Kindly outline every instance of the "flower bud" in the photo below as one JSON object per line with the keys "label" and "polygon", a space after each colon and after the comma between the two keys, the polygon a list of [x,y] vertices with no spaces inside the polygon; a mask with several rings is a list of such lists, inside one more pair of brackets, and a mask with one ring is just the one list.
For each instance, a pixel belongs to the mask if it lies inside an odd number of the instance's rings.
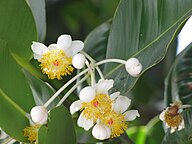
{"label": "flower bud", "polygon": [[47,109],[43,106],[36,106],[32,108],[30,114],[33,122],[37,124],[46,124],[47,122],[48,117],[48,113]]}
{"label": "flower bud", "polygon": [[125,65],[125,67],[127,71],[131,76],[136,77],[139,75],[142,70],[142,66],[140,62],[139,62],[137,58],[131,58],[128,60],[127,61]]}
{"label": "flower bud", "polygon": [[102,124],[97,124],[93,127],[92,132],[92,134],[94,138],[101,140],[104,140],[109,138],[111,134],[111,132],[110,128]]}
{"label": "flower bud", "polygon": [[82,100],[84,102],[88,102],[92,101],[95,97],[96,95],[96,91],[94,87],[88,86],[84,88],[80,91],[79,96],[80,100]]}
{"label": "flower bud", "polygon": [[82,69],[84,67],[86,58],[85,57],[83,54],[76,54],[73,58],[72,62],[73,66],[77,69]]}

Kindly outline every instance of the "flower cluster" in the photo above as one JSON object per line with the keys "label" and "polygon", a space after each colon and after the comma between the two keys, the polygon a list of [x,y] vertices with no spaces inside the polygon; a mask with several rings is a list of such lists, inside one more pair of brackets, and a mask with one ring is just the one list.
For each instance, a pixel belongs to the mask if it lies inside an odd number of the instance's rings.
{"label": "flower cluster", "polygon": [[[138,77],[142,70],[142,66],[137,58],[131,58],[127,60],[115,59],[108,59],[97,62],[91,57],[86,53],[82,51],[84,46],[83,42],[79,40],[72,41],[71,35],[61,35],[58,39],[56,44],[50,44],[48,47],[43,44],[38,42],[34,42],[31,46],[32,50],[34,53],[34,59],[37,59],[40,64],[43,73],[47,75],[49,79],[56,79],[60,80],[64,76],[70,75],[74,70],[74,68],[79,69],[85,69],[76,75],[65,84],[42,106],[36,106],[32,108],[30,114],[29,118],[30,122],[30,126],[27,126],[24,130],[24,136],[27,137],[30,142],[38,142],[38,131],[41,125],[47,124],[48,114],[47,108],[62,91],[76,80],[83,75],[86,75],[74,85],[63,97],[56,106],[60,106],[71,93],[83,82],[90,76],[91,78],[91,85],[84,88],[80,91],[79,96],[80,100],[76,101],[71,104],[70,109],[71,115],[78,111],[82,111],[77,121],[78,125],[88,131],[93,126],[92,135],[97,139],[102,140],[119,136],[126,130],[128,126],[128,122],[134,120],[135,118],[140,116],[137,110],[131,110],[127,111],[131,101],[128,97],[120,95],[120,92],[116,92],[111,94],[108,92],[113,86],[114,81],[105,79],[99,67],[102,63],[103,64],[110,62],[114,62],[124,64],[125,68],[129,75],[134,77]],[[95,75],[95,71],[97,71],[101,79],[96,83]],[[86,64],[87,68],[84,68]]]}
{"label": "flower cluster", "polygon": [[163,111],[162,112],[159,117],[161,121],[162,120],[164,123],[165,121],[165,126],[166,128],[170,128],[170,133],[176,132],[174,131],[177,129],[179,131],[185,128],[184,120],[181,114],[183,107],[181,103],[181,102],[176,101],[175,103],[171,104],[170,103],[170,107],[168,107]]}
{"label": "flower cluster", "polygon": [[132,110],[126,111],[130,105],[131,101],[128,97],[122,96],[121,96],[119,92],[116,92],[110,95],[108,94],[108,90],[112,88],[114,83],[113,80],[99,80],[99,82],[93,86],[89,86],[82,89],[79,95],[80,100],[76,101],[71,104],[70,109],[71,114],[74,114],[76,111],[80,110],[82,111],[78,119],[77,123],[78,125],[86,130],[88,130],[93,126],[94,126],[92,132],[93,136],[98,139],[102,140],[119,136],[127,129],[128,125],[128,121],[131,121],[140,116],[137,110]]}

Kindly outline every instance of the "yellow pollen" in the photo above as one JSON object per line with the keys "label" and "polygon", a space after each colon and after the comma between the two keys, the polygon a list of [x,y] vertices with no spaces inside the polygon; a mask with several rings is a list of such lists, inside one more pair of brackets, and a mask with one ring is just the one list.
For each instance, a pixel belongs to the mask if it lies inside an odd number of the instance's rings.
{"label": "yellow pollen", "polygon": [[100,118],[106,113],[111,111],[112,105],[112,101],[108,95],[104,94],[97,94],[95,98],[90,102],[86,102],[82,103],[81,111],[82,110],[83,110],[82,114],[88,119],[90,119],[94,121],[95,123],[99,117]]}
{"label": "yellow pollen", "polygon": [[37,141],[38,137],[38,131],[40,127],[40,125],[32,125],[34,126],[30,126],[26,127],[23,131],[24,133],[24,137],[27,137],[30,142],[31,143],[35,143]]}
{"label": "yellow pollen", "polygon": [[48,78],[51,79],[57,78],[58,80],[62,79],[62,76],[70,75],[73,71],[74,68],[72,66],[72,57],[68,57],[63,50],[59,49],[53,49],[55,50],[50,50],[42,55],[42,58],[38,61],[42,63],[40,65],[43,73],[48,75]]}
{"label": "yellow pollen", "polygon": [[128,127],[128,123],[125,119],[124,115],[120,113],[113,111],[112,111],[108,113],[100,119],[100,122],[103,124],[108,126],[111,130],[111,137],[113,138],[119,136],[124,133],[124,132],[127,128]]}
{"label": "yellow pollen", "polygon": [[170,115],[169,111],[166,111],[165,114],[165,122],[171,127],[176,127],[177,128],[181,123],[183,119],[181,115],[182,114]]}

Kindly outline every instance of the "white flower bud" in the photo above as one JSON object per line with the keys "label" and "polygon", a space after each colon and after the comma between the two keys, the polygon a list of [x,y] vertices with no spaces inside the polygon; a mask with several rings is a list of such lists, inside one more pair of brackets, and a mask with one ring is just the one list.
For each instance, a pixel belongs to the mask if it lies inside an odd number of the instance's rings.
{"label": "white flower bud", "polygon": [[48,117],[48,113],[47,109],[43,106],[36,106],[32,108],[30,114],[33,122],[37,124],[46,124],[47,122]]}
{"label": "white flower bud", "polygon": [[73,66],[77,69],[82,69],[84,67],[86,58],[85,57],[83,54],[76,54],[73,58],[72,62]]}
{"label": "white flower bud", "polygon": [[97,124],[93,127],[92,132],[93,137],[100,140],[104,140],[110,138],[111,132],[110,128],[102,124]]}
{"label": "white flower bud", "polygon": [[142,70],[142,66],[140,62],[139,62],[137,58],[131,58],[128,60],[127,61],[125,65],[125,67],[127,71],[131,76],[136,77],[139,75]]}
{"label": "white flower bud", "polygon": [[92,101],[95,97],[96,95],[96,91],[94,87],[88,86],[84,88],[80,91],[79,96],[80,100],[82,100],[84,102],[88,102]]}

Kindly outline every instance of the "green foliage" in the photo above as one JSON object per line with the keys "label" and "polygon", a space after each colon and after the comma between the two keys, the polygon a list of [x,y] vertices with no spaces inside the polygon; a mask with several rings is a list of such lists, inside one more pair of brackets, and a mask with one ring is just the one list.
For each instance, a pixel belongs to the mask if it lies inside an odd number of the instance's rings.
{"label": "green foliage", "polygon": [[[30,47],[33,41],[37,41],[37,35],[40,42],[43,41],[46,33],[45,16],[45,1],[43,0],[36,2],[32,0],[1,0],[0,3],[0,70],[0,127],[11,137],[18,141],[27,142],[27,139],[23,137],[23,129],[30,125],[28,115],[32,107],[36,105],[43,105],[55,92],[53,88],[58,88],[69,79],[67,78],[62,81],[48,81],[42,73],[36,67],[38,64],[31,63],[32,52]],[[113,18],[101,24],[90,33],[85,40],[85,51],[88,53],[97,61],[107,58],[118,58],[126,60],[132,57],[137,57],[142,64],[143,68],[142,74],[148,69],[160,62],[165,56],[169,47],[177,35],[182,26],[192,13],[192,0],[186,0],[185,1],[177,0],[173,1],[169,0],[121,0],[117,8]],[[73,99],[77,99],[76,95],[72,94],[69,103],[65,103],[65,106],[55,107],[58,102],[58,98],[47,108],[50,110],[48,124],[41,127],[39,131],[39,144],[61,144],[65,143],[72,144],[77,142],[76,135],[81,133],[75,131],[73,120],[67,108]],[[168,76],[166,82],[165,100],[167,105],[179,98],[185,104],[192,104],[191,93],[191,64],[190,66],[192,43],[183,53],[179,55]],[[87,23],[92,27],[100,23],[100,14],[94,15],[99,8],[103,12],[106,8],[107,13],[111,14],[110,8],[114,8],[113,2],[109,1],[97,2],[99,4],[104,4],[100,7],[95,8],[93,12],[87,7],[76,1],[75,5],[71,5],[67,8],[60,12],[65,20],[69,20],[65,23],[73,32],[76,31],[80,34],[78,21],[84,20],[81,24]],[[149,144],[155,144],[161,142],[163,135],[161,124],[157,119],[150,121],[146,126],[135,127],[128,129],[127,134],[132,140],[138,144],[146,143]],[[114,65],[108,64],[101,68],[103,69],[105,78],[113,78],[115,82],[115,89],[124,93],[129,92],[139,78],[130,77],[125,70],[124,65]],[[191,143],[191,108],[183,113],[187,128],[179,132],[172,134],[167,133],[164,139],[163,143],[177,143],[186,142],[186,144]],[[126,134],[118,138],[106,140],[104,143],[132,143]],[[83,12],[73,10],[78,7]],[[90,5],[91,1],[86,1],[86,5]],[[105,13],[101,18],[106,19]],[[70,15],[64,11],[71,12]],[[155,134],[157,130],[159,135]],[[114,1],[115,5],[118,1]],[[97,141],[92,139],[89,141]]]}

